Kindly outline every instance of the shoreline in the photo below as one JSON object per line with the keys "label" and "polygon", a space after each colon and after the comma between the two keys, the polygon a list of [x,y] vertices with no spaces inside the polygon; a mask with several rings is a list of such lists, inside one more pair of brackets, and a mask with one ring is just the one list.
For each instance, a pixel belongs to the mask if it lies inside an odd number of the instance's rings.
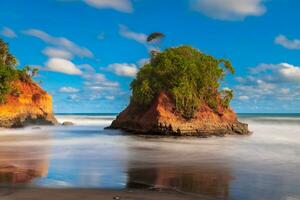
{"label": "shoreline", "polygon": [[165,200],[192,200],[196,199],[201,200],[208,200],[213,199],[208,197],[203,197],[196,195],[191,195],[178,192],[170,190],[142,190],[134,189],[130,190],[128,189],[124,190],[102,189],[61,189],[39,188],[1,188],[0,192],[0,196],[1,200],[27,200],[31,199],[56,200],[80,200],[84,199],[93,200],[114,200],[112,199],[120,200],[124,199],[129,200],[158,200],[156,199]]}

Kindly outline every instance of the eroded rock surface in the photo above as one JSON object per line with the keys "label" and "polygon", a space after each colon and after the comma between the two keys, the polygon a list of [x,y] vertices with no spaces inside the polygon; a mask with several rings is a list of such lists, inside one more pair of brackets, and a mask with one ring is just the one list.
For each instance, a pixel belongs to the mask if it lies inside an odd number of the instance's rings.
{"label": "eroded rock surface", "polygon": [[0,105],[0,127],[10,128],[14,128],[21,127],[28,125],[50,125],[57,124],[57,120],[55,118],[53,114],[52,105],[52,97],[46,92],[37,84],[33,82],[26,82],[18,81],[14,83],[16,88],[18,88],[19,94],[17,95],[8,95],[7,98],[6,103]]}
{"label": "eroded rock surface", "polygon": [[199,136],[204,137],[213,136],[236,135],[246,135],[250,134],[247,124],[239,122],[234,111],[229,108],[218,108],[218,112],[213,111],[210,107],[202,104],[192,119],[186,120],[176,113],[174,103],[170,96],[162,92],[148,108],[141,108],[131,103],[123,112],[121,112],[108,128],[117,129],[121,129],[130,132],[141,134],[156,134],[163,135],[186,136]]}

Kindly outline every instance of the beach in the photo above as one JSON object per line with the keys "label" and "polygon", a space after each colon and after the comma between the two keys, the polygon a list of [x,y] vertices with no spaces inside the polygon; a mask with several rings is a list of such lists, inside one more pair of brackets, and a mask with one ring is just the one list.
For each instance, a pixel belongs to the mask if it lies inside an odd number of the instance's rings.
{"label": "beach", "polygon": [[139,190],[110,190],[88,189],[0,189],[0,198],[4,200],[22,200],[29,199],[58,200],[80,200],[82,199],[97,200],[101,199],[102,200],[124,199],[129,200],[152,200],[156,199],[171,200],[190,200],[199,199],[208,200],[212,198],[191,195],[187,195],[175,192],[163,192]]}
{"label": "beach", "polygon": [[75,126],[54,126],[28,127],[24,129],[3,129],[0,134],[0,167],[1,199],[58,199],[112,199],[117,196],[126,199],[247,199],[299,199],[300,176],[299,172],[300,162],[299,156],[300,150],[300,115],[257,115],[252,114],[240,115],[240,120],[249,124],[250,129],[253,133],[249,136],[211,137],[213,138],[143,136],[131,135],[118,130],[108,130],[104,129],[115,118],[115,114],[95,114],[67,115],[57,115],[59,122],[68,121],[74,122]]}

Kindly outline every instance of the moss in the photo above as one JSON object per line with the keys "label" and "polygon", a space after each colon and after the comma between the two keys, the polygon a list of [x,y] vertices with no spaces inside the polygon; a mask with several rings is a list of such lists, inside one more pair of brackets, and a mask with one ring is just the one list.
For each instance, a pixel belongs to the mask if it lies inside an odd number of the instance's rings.
{"label": "moss", "polygon": [[[136,79],[133,80],[131,84],[132,94],[131,102],[145,106],[150,105],[154,98],[162,91],[172,95],[175,101],[176,109],[183,117],[188,119],[193,117],[201,103],[205,103],[213,109],[217,111],[218,103],[217,97],[221,96],[222,92],[219,92],[220,82],[223,79],[227,71],[234,74],[234,69],[229,61],[224,59],[217,59],[209,55],[207,55],[189,46],[182,46],[174,48],[169,48],[162,52],[152,56],[150,63],[143,66],[138,73]],[[227,95],[224,99],[224,105],[228,106],[232,98]]]}

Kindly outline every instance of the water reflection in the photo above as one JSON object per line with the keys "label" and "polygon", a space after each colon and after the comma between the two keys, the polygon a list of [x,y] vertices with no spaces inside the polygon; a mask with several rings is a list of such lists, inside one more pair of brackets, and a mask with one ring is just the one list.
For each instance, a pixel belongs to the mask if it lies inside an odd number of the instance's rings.
{"label": "water reflection", "polygon": [[182,192],[208,196],[213,198],[238,200],[275,199],[283,200],[288,199],[300,199],[299,182],[300,184],[299,167],[300,140],[299,129],[291,128],[289,124],[285,126],[265,125],[258,124],[252,129],[257,133],[250,137],[236,137],[201,139],[179,138],[148,138],[125,135],[118,131],[104,130],[100,127],[86,126],[59,127],[43,128],[39,130],[22,130],[12,133],[6,133],[0,132],[0,184],[22,184],[26,183],[32,186],[62,188],[66,187],[79,188],[90,188],[113,189],[162,187],[174,189]]}
{"label": "water reflection", "polygon": [[[138,139],[129,137],[117,136],[109,136],[109,140],[102,134],[94,138],[95,134],[88,134],[87,137],[83,137],[75,131],[67,129],[58,134],[48,133],[44,130],[36,133],[28,133],[0,135],[0,184],[31,184],[40,186],[69,187],[112,188],[122,189],[123,188],[135,188],[139,187],[148,188],[153,186],[165,188],[169,188],[188,193],[207,195],[224,199],[228,199],[232,177],[229,169],[221,165],[211,164],[196,164],[181,160],[184,156],[175,153],[179,158],[174,160],[170,158],[174,157],[174,151],[168,151],[153,147],[156,143],[150,142],[142,142]],[[181,165],[183,163],[192,165],[187,166]],[[51,160],[51,167],[47,166]],[[144,148],[139,148],[141,144]],[[173,160],[172,164],[168,163]]]}
{"label": "water reflection", "polygon": [[173,189],[187,193],[192,193],[196,194],[207,195],[215,197],[219,197],[226,200],[229,196],[230,184],[232,178],[229,170],[221,168],[215,166],[187,167],[175,167],[167,167],[145,168],[131,168],[128,172],[128,177],[127,188],[137,188],[143,185],[148,186],[153,186],[165,188],[169,188]]}
{"label": "water reflection", "polygon": [[[25,135],[1,135],[0,138],[0,184],[10,185],[11,184],[24,184],[29,183],[38,177],[43,177],[47,175],[48,171],[48,157],[49,143],[47,146],[47,141],[49,141],[49,138],[48,134],[39,135],[31,134]],[[42,145],[38,145],[40,141],[44,141]],[[32,141],[36,143],[36,145],[32,145]],[[27,143],[30,141],[30,144]]]}

